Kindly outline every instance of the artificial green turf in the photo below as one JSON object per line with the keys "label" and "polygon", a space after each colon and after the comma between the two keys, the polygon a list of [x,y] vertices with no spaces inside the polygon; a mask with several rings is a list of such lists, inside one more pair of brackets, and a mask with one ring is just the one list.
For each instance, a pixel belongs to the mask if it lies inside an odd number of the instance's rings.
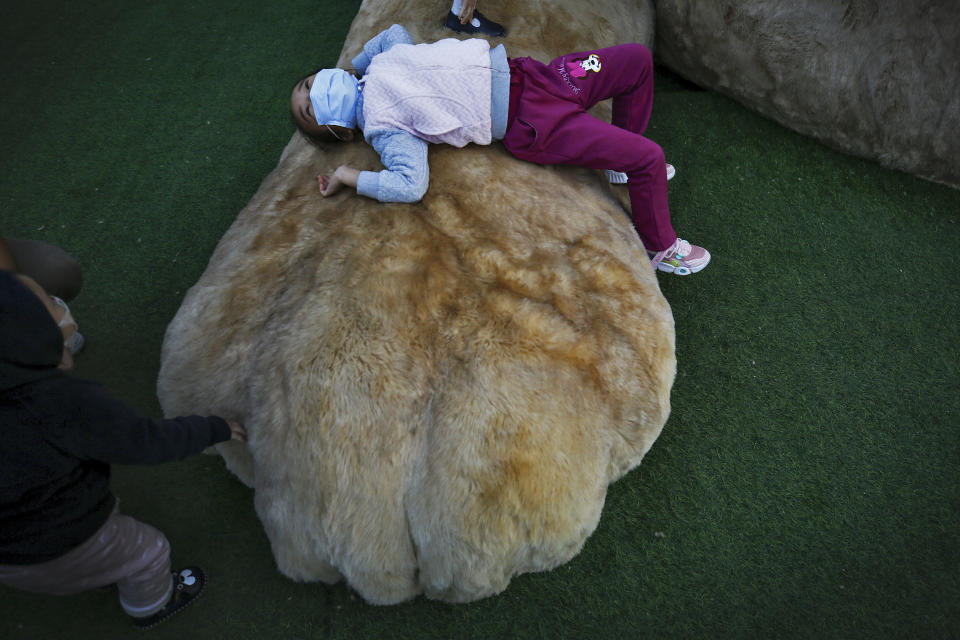
{"label": "artificial green turf", "polygon": [[[642,465],[610,488],[600,525],[579,556],[556,571],[517,577],[502,595],[464,606],[419,600],[389,608],[366,605],[343,585],[295,584],[276,572],[267,540],[252,509],[252,495],[209,456],[156,467],[116,467],[114,487],[126,511],[161,528],[173,543],[175,564],[201,562],[212,576],[208,592],[192,609],[149,633],[155,638],[487,638],[581,637],[960,638],[960,435],[957,314],[960,192],[840,154],[662,72],[649,136],[660,142],[679,171],[669,188],[677,231],[715,255],[706,271],[691,277],[658,276],[676,319],[678,368],[669,423]],[[85,266],[85,289],[71,307],[89,341],[76,369],[147,413],[159,414],[154,388],[163,331],[225,230],[275,164],[293,131],[286,111],[292,82],[315,66],[334,64],[358,2],[167,0],[155,3],[96,0],[84,3],[18,0],[5,4],[0,30],[4,92],[0,96],[0,233],[49,241],[74,252]],[[57,599],[0,588],[0,638],[98,638],[132,637],[113,594],[98,592]]]}

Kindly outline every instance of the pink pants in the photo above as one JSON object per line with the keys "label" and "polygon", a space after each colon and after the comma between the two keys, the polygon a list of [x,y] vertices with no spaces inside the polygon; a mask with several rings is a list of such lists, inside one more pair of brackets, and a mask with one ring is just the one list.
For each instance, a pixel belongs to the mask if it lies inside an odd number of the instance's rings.
{"label": "pink pants", "polygon": [[[620,171],[627,174],[633,222],[646,248],[653,251],[665,250],[676,240],[667,203],[667,183],[664,154],[660,146],[643,136],[651,115],[653,96],[653,66],[650,51],[641,44],[625,44],[607,48],[565,55],[545,64],[530,58],[510,59],[511,80],[508,124],[503,143],[510,153],[521,159],[541,164],[565,164]],[[612,124],[593,117],[587,110],[606,98],[613,98]]]}
{"label": "pink pants", "polygon": [[88,540],[59,558],[42,563],[30,565],[0,565],[0,583],[20,590],[57,595],[69,595],[113,584],[117,585],[121,605],[126,613],[135,617],[149,616],[163,608],[172,594],[173,584],[170,566],[170,546],[164,535],[156,529],[127,516],[120,515],[117,505],[107,522]]}

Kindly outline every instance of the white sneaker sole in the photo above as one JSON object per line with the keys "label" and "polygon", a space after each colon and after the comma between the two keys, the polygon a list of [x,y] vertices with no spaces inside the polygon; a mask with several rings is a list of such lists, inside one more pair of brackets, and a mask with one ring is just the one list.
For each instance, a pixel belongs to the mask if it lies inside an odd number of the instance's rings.
{"label": "white sneaker sole", "polygon": [[[613,170],[603,170],[610,183],[615,184],[625,184],[628,182],[628,178],[625,173]],[[670,164],[666,164],[666,173],[668,182],[676,175],[676,170],[674,166]]]}
{"label": "white sneaker sole", "polygon": [[695,266],[681,265],[675,266],[666,262],[662,261],[657,265],[657,270],[681,276],[684,276],[699,272],[705,268],[710,263],[711,255],[706,251],[704,261]]}

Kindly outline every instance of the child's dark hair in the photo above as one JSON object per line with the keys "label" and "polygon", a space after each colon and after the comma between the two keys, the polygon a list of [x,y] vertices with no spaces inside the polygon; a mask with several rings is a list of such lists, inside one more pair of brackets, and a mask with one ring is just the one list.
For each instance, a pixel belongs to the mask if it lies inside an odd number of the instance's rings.
{"label": "child's dark hair", "polygon": [[[300,123],[291,111],[290,116],[297,129],[313,144],[320,144],[329,142],[330,141],[313,131],[309,131],[303,128]],[[308,74],[296,80],[290,91],[292,92],[304,79],[315,75],[326,67],[320,67]]]}
{"label": "child's dark hair", "polygon": [[[326,133],[319,133],[315,131],[309,131],[303,128],[291,111],[290,116],[297,129],[313,144],[326,144],[334,141],[329,138]],[[315,75],[324,69],[330,67],[320,67],[297,80],[291,88],[291,93],[304,79]],[[359,75],[355,69],[350,68],[345,70],[353,75],[359,77]]]}

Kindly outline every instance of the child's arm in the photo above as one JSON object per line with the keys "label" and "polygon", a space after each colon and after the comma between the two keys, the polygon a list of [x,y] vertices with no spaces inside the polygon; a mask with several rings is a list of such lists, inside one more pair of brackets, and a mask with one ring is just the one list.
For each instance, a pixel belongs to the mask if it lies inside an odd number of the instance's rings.
{"label": "child's arm", "polygon": [[338,168],[331,176],[321,175],[317,176],[320,193],[326,197],[338,192],[344,185],[356,188],[358,194],[384,202],[396,202],[411,203],[421,200],[429,185],[429,170],[427,150],[428,143],[406,132],[398,130],[384,130],[375,132],[368,137],[368,141],[380,155],[384,170],[378,172],[370,171],[361,171],[345,165]]}
{"label": "child's arm", "polygon": [[359,194],[385,202],[397,202],[412,203],[422,199],[429,185],[428,142],[404,131],[396,130],[375,131],[368,137],[368,141],[378,153],[385,169],[378,172],[367,171],[361,172],[358,178],[357,190]]}
{"label": "child's arm", "polygon": [[344,185],[356,189],[360,170],[342,164],[331,176],[318,175],[317,178],[321,194],[325,197],[332,196],[340,190]]}
{"label": "child's arm", "polygon": [[364,45],[362,52],[353,59],[352,64],[354,69],[361,75],[365,74],[370,62],[374,56],[387,50],[397,44],[414,44],[413,39],[403,26],[395,24],[389,28],[381,32],[375,36]]}
{"label": "child's arm", "polygon": [[96,383],[75,379],[72,384],[63,390],[62,405],[57,413],[60,417],[47,422],[47,437],[57,446],[81,458],[120,464],[153,464],[181,459],[200,452],[211,445],[231,439],[244,439],[246,434],[241,425],[218,417],[185,416],[168,419],[153,419],[145,417],[129,406],[112,397]]}

